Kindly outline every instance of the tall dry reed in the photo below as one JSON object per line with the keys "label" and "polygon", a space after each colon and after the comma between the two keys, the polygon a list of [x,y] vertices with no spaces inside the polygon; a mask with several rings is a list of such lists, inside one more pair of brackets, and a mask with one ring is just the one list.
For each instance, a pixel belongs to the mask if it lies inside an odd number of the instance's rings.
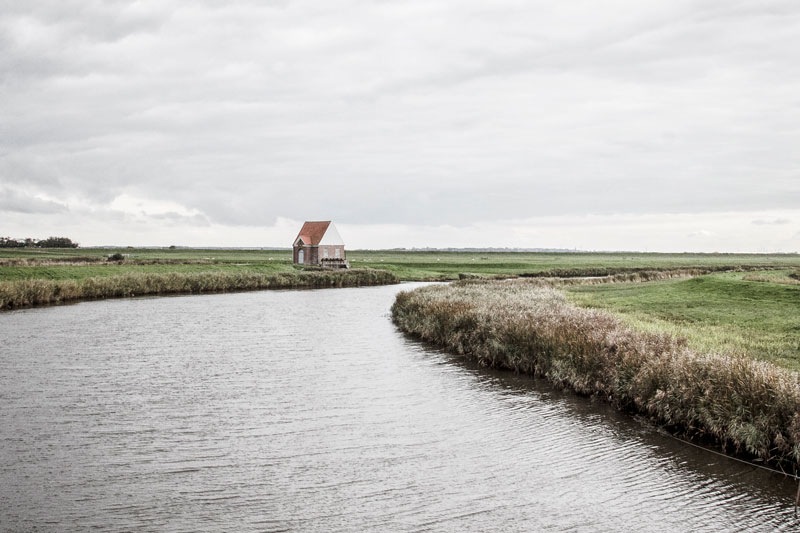
{"label": "tall dry reed", "polygon": [[788,285],[800,285],[800,278],[794,276],[796,274],[791,273],[784,277],[763,275],[755,273],[757,274],[746,274],[742,279],[746,281],[764,282]]}
{"label": "tall dry reed", "polygon": [[491,366],[543,376],[558,386],[584,394],[602,397],[621,409],[647,415],[657,422],[694,437],[716,441],[727,451],[744,454],[795,468],[800,460],[800,382],[797,375],[767,363],[748,358],[693,352],[682,340],[663,335],[634,332],[608,313],[571,306],[560,292],[541,284],[519,281],[460,282],[447,286],[433,286],[399,294],[392,308],[393,320],[402,330]]}
{"label": "tall dry reed", "polygon": [[277,273],[233,272],[215,271],[192,273],[128,273],[115,276],[87,278],[83,280],[59,280],[31,279],[0,282],[0,310],[4,310],[34,305],[51,304],[75,300],[134,296],[141,295],[237,291],[265,289],[345,287],[389,284],[399,282],[395,275],[387,271],[370,269],[354,269],[333,271],[308,271]]}
{"label": "tall dry reed", "polygon": [[82,264],[96,264],[106,262],[106,258],[101,257],[79,256],[73,257],[51,258],[31,257],[33,258],[0,258],[0,267],[9,266],[58,266]]}
{"label": "tall dry reed", "polygon": [[763,270],[773,270],[786,267],[781,267],[773,265],[715,265],[711,266],[686,266],[664,267],[622,267],[618,266],[600,267],[589,267],[557,268],[520,274],[520,277],[529,277],[538,278],[542,277],[561,278],[594,277],[604,277],[629,274],[634,275],[639,275],[639,277],[634,276],[632,280],[667,279],[665,278],[650,278],[654,276],[661,276],[674,274],[670,277],[681,277],[703,275],[718,272],[737,272]]}

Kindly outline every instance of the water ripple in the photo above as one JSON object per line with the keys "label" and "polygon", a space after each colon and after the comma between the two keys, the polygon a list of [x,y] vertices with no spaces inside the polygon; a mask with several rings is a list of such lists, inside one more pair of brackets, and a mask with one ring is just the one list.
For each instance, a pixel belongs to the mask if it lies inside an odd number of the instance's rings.
{"label": "water ripple", "polygon": [[483,369],[402,336],[393,326],[386,312],[398,287],[317,291],[285,291],[108,301],[3,313],[0,322],[0,530],[331,531],[790,531],[800,525],[791,512],[795,486],[782,478],[683,445],[601,403],[560,392],[535,379]]}

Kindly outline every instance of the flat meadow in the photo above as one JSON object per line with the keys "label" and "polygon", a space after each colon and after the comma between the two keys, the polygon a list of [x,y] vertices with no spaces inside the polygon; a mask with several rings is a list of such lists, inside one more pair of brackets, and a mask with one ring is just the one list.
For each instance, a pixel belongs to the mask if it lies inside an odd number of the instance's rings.
{"label": "flat meadow", "polygon": [[[460,274],[473,274],[489,276],[552,275],[584,276],[601,275],[641,269],[754,267],[758,266],[800,268],[800,256],[796,254],[730,254],[578,253],[399,251],[347,250],[347,257],[354,268],[375,268],[393,272],[402,281],[438,281],[459,279]],[[75,249],[0,249],[0,280],[32,278],[69,279],[116,274],[125,271],[147,272],[188,271],[217,271],[222,270],[272,272],[289,272],[293,270],[290,250],[151,248],[79,248]],[[122,262],[107,261],[108,256],[121,253],[125,258]],[[74,261],[76,263],[45,264],[49,262]],[[11,264],[29,259],[31,264]]]}

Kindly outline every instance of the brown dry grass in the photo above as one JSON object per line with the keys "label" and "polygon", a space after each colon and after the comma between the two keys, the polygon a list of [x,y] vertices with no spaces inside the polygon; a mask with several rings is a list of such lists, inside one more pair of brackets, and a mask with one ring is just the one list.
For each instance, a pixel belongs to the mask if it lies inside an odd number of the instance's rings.
{"label": "brown dry grass", "polygon": [[267,289],[343,287],[397,283],[397,277],[389,272],[370,269],[353,269],[336,271],[312,271],[269,273],[243,272],[157,273],[130,273],[107,277],[92,277],[81,280],[62,280],[28,279],[0,282],[0,311],[33,305],[52,304],[76,300],[135,296],[140,295],[237,291]]}
{"label": "brown dry grass", "polygon": [[716,441],[726,450],[793,467],[800,461],[800,381],[797,374],[751,358],[699,353],[687,348],[685,341],[667,335],[635,332],[608,313],[575,307],[558,291],[544,286],[543,280],[499,282],[466,281],[447,286],[436,286],[400,293],[392,309],[393,320],[402,330],[491,366],[543,376],[557,385],[584,394],[602,397],[621,409],[647,415],[658,422],[692,437]]}

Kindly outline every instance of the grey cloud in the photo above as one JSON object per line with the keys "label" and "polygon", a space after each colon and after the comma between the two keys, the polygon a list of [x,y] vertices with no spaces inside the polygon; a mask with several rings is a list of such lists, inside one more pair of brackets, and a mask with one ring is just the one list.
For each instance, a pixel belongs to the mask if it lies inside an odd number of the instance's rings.
{"label": "grey cloud", "polygon": [[[14,151],[6,155],[0,155],[0,187],[4,184],[12,184],[17,187],[23,186],[37,190],[44,188],[61,196],[62,189],[60,179],[60,169],[51,161],[34,153],[27,153],[23,151]],[[0,133],[0,139],[4,137]]]}
{"label": "grey cloud", "polygon": [[65,204],[38,198],[13,190],[4,188],[0,188],[0,211],[13,212],[29,214],[43,214],[64,213],[69,210]]}
{"label": "grey cloud", "polygon": [[773,219],[757,219],[750,222],[754,225],[786,225],[791,223],[791,220],[786,218],[777,218]]}
{"label": "grey cloud", "polygon": [[0,2],[0,48],[0,182],[58,198],[67,192],[102,207],[122,193],[173,201],[206,214],[206,223],[263,225],[279,217],[332,218],[351,223],[456,224],[523,216],[598,213],[667,213],[794,208],[800,204],[799,168],[800,56],[794,41],[800,28],[800,7],[789,1],[638,3],[612,2],[609,6],[568,9],[561,3],[340,2],[335,4],[292,2],[71,2]]}
{"label": "grey cloud", "polygon": [[179,225],[200,226],[202,227],[211,225],[206,216],[199,214],[189,216],[174,212],[168,212],[166,213],[149,214],[147,216],[156,220],[167,223],[170,225]]}
{"label": "grey cloud", "polygon": [[12,1],[0,2],[0,85],[18,86],[26,81],[38,84],[56,77],[88,76],[101,69],[108,69],[114,63],[102,53],[107,45],[140,33],[154,33],[168,19],[169,13],[145,7],[145,3],[125,1],[79,1],[73,0],[42,2],[16,2]]}
{"label": "grey cloud", "polygon": [[61,32],[94,41],[114,41],[139,32],[153,32],[158,30],[169,15],[169,8],[157,7],[158,3],[150,4],[129,0],[61,0],[38,1],[21,3],[14,0],[0,1],[0,10],[6,20],[11,19],[21,23],[38,22],[52,32]]}

